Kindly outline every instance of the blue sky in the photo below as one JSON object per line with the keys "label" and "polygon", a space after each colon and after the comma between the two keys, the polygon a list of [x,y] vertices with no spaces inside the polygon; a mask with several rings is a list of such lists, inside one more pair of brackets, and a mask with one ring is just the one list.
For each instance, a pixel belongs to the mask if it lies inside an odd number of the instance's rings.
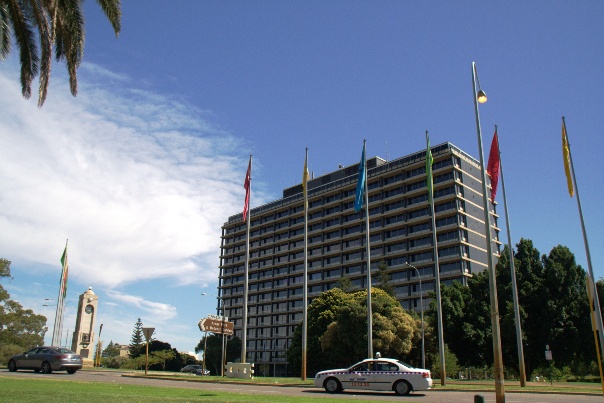
{"label": "blue sky", "polygon": [[[488,151],[495,124],[498,125],[513,241],[530,238],[543,255],[559,244],[569,246],[582,266],[587,267],[576,200],[567,194],[561,154],[561,116],[565,115],[596,277],[604,277],[604,220],[598,201],[604,194],[599,155],[604,145],[604,55],[602,51],[604,4],[598,1],[424,2],[398,1],[185,1],[123,1],[122,32],[117,40],[95,1],[85,4],[87,34],[84,61],[78,73],[80,88],[76,99],[69,94],[63,64],[54,63],[49,96],[40,110],[34,100],[22,100],[18,83],[17,50],[0,64],[0,180],[4,187],[0,200],[0,255],[12,261],[13,281],[3,283],[16,301],[48,317],[47,343],[52,335],[55,307],[42,307],[45,297],[55,301],[59,286],[60,257],[68,237],[70,267],[68,305],[64,328],[73,330],[78,296],[90,286],[100,296],[99,323],[104,323],[102,340],[129,343],[136,318],[157,329],[155,336],[182,351],[191,351],[201,337],[196,321],[215,311],[221,224],[242,210],[244,177],[249,153],[254,155],[252,208],[281,197],[282,190],[300,182],[306,146],[309,150],[309,168],[316,176],[359,161],[363,139],[367,139],[367,157],[397,158],[424,149],[427,129],[433,145],[448,141],[478,158],[471,80],[471,62],[477,63],[480,82],[490,101],[480,107],[484,146]],[[501,190],[498,196],[502,242],[507,242]]]}

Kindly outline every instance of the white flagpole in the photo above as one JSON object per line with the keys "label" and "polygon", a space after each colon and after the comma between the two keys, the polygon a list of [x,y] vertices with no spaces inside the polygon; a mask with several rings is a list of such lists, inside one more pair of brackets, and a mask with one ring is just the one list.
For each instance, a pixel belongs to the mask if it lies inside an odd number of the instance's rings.
{"label": "white flagpole", "polygon": [[303,178],[304,220],[304,269],[303,292],[303,321],[302,344],[302,368],[301,379],[306,381],[307,363],[307,342],[308,320],[308,311],[307,307],[308,303],[308,244],[307,240],[308,230],[308,154],[308,148],[306,148],[306,153]]}
{"label": "white flagpole", "polygon": [[[244,285],[243,308],[242,338],[241,362],[246,364],[246,357],[247,353],[246,349],[247,345],[247,321],[248,299],[248,288],[249,256],[250,234],[251,212],[250,204],[248,200],[247,211],[246,253],[244,272]],[[249,177],[248,191],[251,199],[252,181],[251,169],[252,165],[252,156],[250,153],[249,168],[250,172]]]}
{"label": "white flagpole", "polygon": [[[589,247],[582,210],[578,186],[575,173],[570,145],[570,141],[568,139],[568,133],[566,129],[565,119],[562,115],[562,120],[564,131],[566,135],[569,157],[570,166],[575,190],[576,191],[577,201],[581,224],[586,254],[589,273],[593,286],[592,293],[595,313],[596,325],[599,335],[599,345],[601,354],[600,357],[600,365],[604,365],[603,357],[604,359],[604,346],[603,329],[601,307],[600,308],[599,298],[593,272]],[[602,382],[604,386],[604,379],[601,379]]]}
{"label": "white flagpole", "polygon": [[[522,388],[526,386],[526,379],[524,358],[523,349],[522,333],[519,309],[517,285],[515,269],[514,254],[514,250],[512,244],[508,210],[502,162],[501,154],[498,140],[497,140],[499,163],[500,167],[501,181],[507,232],[509,253],[510,257],[511,282],[513,294],[513,301],[516,326],[516,335],[518,352],[520,384]],[[497,125],[495,125],[495,132],[497,136]]]}
{"label": "white flagpole", "polygon": [[[433,179],[431,175],[432,170],[430,168],[430,172],[426,172],[427,176],[427,181],[431,182],[428,188],[429,196],[429,202],[431,211],[432,223],[433,250],[435,266],[435,283],[437,302],[437,314],[438,342],[440,357],[441,374],[440,374],[442,387],[446,385],[446,371],[444,339],[444,335],[442,315],[441,288],[440,283],[438,248],[435,214],[433,192]],[[429,135],[427,130],[426,132],[426,140],[429,148]]]}
{"label": "white flagpole", "polygon": [[368,358],[373,358],[373,349],[372,326],[372,303],[371,290],[372,286],[370,250],[369,216],[368,199],[368,183],[366,149],[366,141],[365,139],[363,148],[364,152],[364,164],[365,172],[364,170],[365,180],[364,186],[365,200],[365,216],[366,234],[367,276],[367,319],[368,327],[367,331],[368,345]]}

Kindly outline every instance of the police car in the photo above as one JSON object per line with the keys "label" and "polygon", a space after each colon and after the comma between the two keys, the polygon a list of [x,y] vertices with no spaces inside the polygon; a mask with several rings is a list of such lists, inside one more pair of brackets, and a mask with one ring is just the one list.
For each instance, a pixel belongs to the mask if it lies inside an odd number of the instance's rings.
{"label": "police car", "polygon": [[338,393],[346,389],[355,389],[389,391],[393,391],[398,395],[407,395],[412,391],[418,391],[427,390],[432,387],[431,375],[429,370],[415,368],[403,362],[388,358],[381,358],[377,355],[375,359],[366,359],[347,369],[328,370],[317,373],[314,379],[314,384],[325,389],[328,393]]}

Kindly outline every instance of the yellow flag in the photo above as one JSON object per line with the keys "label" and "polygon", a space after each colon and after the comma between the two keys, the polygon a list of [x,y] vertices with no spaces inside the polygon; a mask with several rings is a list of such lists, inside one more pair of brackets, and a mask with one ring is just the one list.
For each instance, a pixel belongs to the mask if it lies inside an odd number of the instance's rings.
{"label": "yellow flag", "polygon": [[574,189],[573,182],[571,174],[570,153],[566,131],[565,125],[563,120],[562,125],[562,147],[564,166],[566,176],[567,180],[567,184],[570,197],[573,197],[574,193]]}

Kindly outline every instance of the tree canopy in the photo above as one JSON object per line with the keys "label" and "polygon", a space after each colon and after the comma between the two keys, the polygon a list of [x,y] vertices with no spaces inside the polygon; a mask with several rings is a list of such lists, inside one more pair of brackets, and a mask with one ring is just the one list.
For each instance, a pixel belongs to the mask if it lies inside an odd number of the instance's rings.
{"label": "tree canopy", "polygon": [[[311,373],[330,368],[346,367],[357,361],[367,357],[367,291],[363,290],[348,294],[337,287],[322,294],[313,300],[308,309],[307,370]],[[379,288],[372,288],[372,325],[374,351],[379,352],[385,357],[403,357],[410,353],[413,346],[413,341],[419,333],[419,325],[412,315],[406,312],[395,299]],[[302,345],[301,325],[296,328],[291,345],[287,353],[288,361],[300,374]]]}
{"label": "tree canopy", "polygon": [[[549,254],[541,256],[530,240],[522,239],[516,246],[515,261],[519,307],[523,337],[524,360],[527,377],[537,368],[544,365],[545,346],[549,345],[554,354],[556,362],[561,365],[572,365],[582,362],[589,362],[595,359],[595,349],[589,314],[585,281],[585,271],[576,264],[574,256],[567,247],[559,245],[553,248]],[[445,342],[457,357],[461,365],[472,366],[482,366],[493,362],[488,275],[486,271],[473,275],[466,288],[457,282],[450,286],[443,285],[441,292],[444,335]],[[509,249],[505,247],[496,266],[497,288],[501,329],[501,347],[506,369],[518,372],[518,358],[515,321],[513,305]],[[429,313],[433,324],[436,313],[436,306],[433,300]]]}
{"label": "tree canopy", "polygon": [[[6,363],[9,357],[35,346],[43,344],[45,334],[48,329],[46,326],[47,317],[35,314],[31,309],[23,309],[22,305],[16,301],[10,299],[10,294],[0,284],[0,364]],[[11,262],[4,258],[0,258],[0,279],[11,277],[10,268]]]}

